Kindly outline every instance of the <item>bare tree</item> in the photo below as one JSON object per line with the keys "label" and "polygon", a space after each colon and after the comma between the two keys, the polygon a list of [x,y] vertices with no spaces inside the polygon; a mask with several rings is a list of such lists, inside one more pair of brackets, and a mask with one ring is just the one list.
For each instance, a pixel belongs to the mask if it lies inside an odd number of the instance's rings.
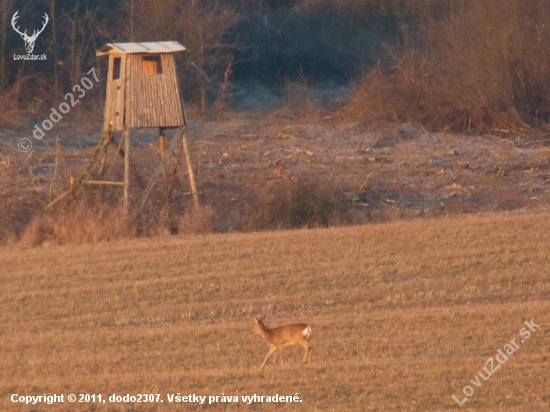
{"label": "bare tree", "polygon": [[235,8],[226,6],[219,0],[207,0],[199,2],[195,0],[182,1],[178,0],[132,0],[125,5],[126,15],[121,25],[124,28],[120,37],[126,39],[134,38],[134,41],[146,41],[179,40],[189,49],[183,66],[177,68],[184,72],[185,86],[186,90],[192,93],[198,93],[201,103],[202,112],[206,110],[208,90],[215,86],[216,81],[221,80],[232,50],[239,46],[225,42],[227,31],[236,25],[240,17]]}
{"label": "bare tree", "polygon": [[1,46],[0,69],[0,88],[4,88],[7,83],[7,79],[6,52],[6,44],[7,38],[6,34],[9,26],[8,20],[12,10],[12,0],[1,0],[0,18],[2,35]]}
{"label": "bare tree", "polygon": [[78,2],[73,10],[63,15],[63,20],[65,24],[64,30],[66,34],[68,61],[69,64],[68,73],[70,81],[70,85],[78,84],[82,75],[85,64],[90,65],[86,59],[93,59],[95,55],[95,44],[89,40],[94,38],[94,33],[97,27],[95,15],[98,10],[91,10],[86,8],[83,13],[79,11],[79,6]]}

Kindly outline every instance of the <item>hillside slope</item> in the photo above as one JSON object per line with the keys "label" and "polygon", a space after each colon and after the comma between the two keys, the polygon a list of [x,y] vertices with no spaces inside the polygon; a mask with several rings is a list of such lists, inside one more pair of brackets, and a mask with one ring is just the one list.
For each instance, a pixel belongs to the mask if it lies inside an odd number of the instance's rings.
{"label": "hillside slope", "polygon": [[[2,326],[0,382],[2,410],[47,411],[151,411],[200,410],[207,405],[170,403],[167,395],[239,396],[239,404],[214,403],[208,410],[319,410],[360,411],[423,410],[545,411],[549,409],[550,283],[548,278],[550,233],[549,214],[515,212],[449,219],[423,220],[332,229],[147,239],[77,246],[48,246],[31,249],[0,249],[0,322]],[[313,329],[313,360],[310,366],[301,365],[302,348],[285,347],[285,368],[273,357],[261,375],[259,368],[268,348],[259,336],[251,334],[254,315],[267,314],[266,323],[272,326],[292,322],[309,322]],[[9,401],[12,394],[23,395],[100,393],[107,404],[87,403],[27,406]],[[520,347],[492,376],[475,384],[477,374],[514,338]],[[251,407],[241,400],[241,395],[297,395],[303,403],[288,405],[264,402]],[[108,403],[109,395],[160,394],[159,403]],[[531,319],[541,326],[520,344],[520,331]],[[475,390],[461,409],[450,396],[463,400],[466,384]]]}

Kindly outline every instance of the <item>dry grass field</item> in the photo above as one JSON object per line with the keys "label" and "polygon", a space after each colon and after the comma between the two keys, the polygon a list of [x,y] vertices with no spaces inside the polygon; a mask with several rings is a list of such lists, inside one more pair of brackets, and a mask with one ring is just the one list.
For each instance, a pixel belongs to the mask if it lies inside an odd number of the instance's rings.
{"label": "dry grass field", "polygon": [[[494,411],[547,411],[550,407],[550,281],[547,274],[550,263],[550,215],[546,212],[510,212],[451,218],[430,219],[330,229],[158,238],[93,244],[0,249],[0,383],[2,411],[136,411],[211,410],[402,411],[473,410]],[[285,368],[273,356],[261,375],[259,368],[268,348],[260,336],[252,335],[253,315],[266,314],[268,326],[307,321],[314,328],[312,365],[301,364],[302,347],[285,347]],[[85,403],[27,406],[10,402],[12,395],[71,394],[133,395],[158,392],[163,403]],[[515,338],[520,347],[488,380],[479,379],[480,388],[471,383],[495,355]],[[167,394],[239,397],[240,403],[186,404],[168,402]],[[248,405],[240,401],[245,395],[292,395],[299,393],[301,404],[259,403]],[[521,344],[519,332],[531,318],[541,327]],[[461,408],[450,396],[464,399],[464,386],[471,385],[474,392]]]}

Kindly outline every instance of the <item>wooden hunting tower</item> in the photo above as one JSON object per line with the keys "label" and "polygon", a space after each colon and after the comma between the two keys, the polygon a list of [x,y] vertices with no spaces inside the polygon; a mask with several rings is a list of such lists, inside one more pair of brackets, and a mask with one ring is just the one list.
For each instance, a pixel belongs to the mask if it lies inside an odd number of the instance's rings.
{"label": "wooden hunting tower", "polygon": [[186,48],[176,41],[167,41],[163,42],[129,43],[107,43],[95,53],[99,56],[109,55],[109,60],[104,117],[104,129],[113,131],[137,128],[171,128],[185,125],[185,120],[181,98],[179,90],[173,53],[182,51]]}
{"label": "wooden hunting tower", "polygon": [[[135,210],[135,215],[139,213],[160,174],[165,174],[165,168],[172,157],[177,157],[172,175],[176,175],[178,162],[182,151],[185,153],[192,194],[195,207],[199,206],[185,133],[186,119],[177,79],[173,53],[186,50],[178,41],[159,42],[127,43],[109,43],[97,50],[96,56],[109,56],[108,72],[102,136],[86,169],[78,179],[71,179],[71,189],[60,196],[47,206],[52,207],[63,198],[72,194],[71,200],[76,200],[85,185],[124,186],[124,206],[129,212],[130,169],[134,175],[135,179],[144,189]],[[146,186],[136,170],[130,166],[130,128],[159,128],[159,139],[161,160]],[[124,181],[111,181],[110,176],[118,157],[124,158]],[[177,128],[169,147],[165,150],[164,129]],[[106,168],[108,147],[113,145],[117,148],[110,168]],[[125,147],[118,143],[115,135],[117,131],[122,131]]]}

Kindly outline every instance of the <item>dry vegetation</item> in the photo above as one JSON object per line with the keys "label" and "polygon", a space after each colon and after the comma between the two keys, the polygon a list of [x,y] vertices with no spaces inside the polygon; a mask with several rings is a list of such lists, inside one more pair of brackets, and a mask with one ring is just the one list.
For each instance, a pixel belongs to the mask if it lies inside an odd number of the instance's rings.
{"label": "dry vegetation", "polygon": [[[176,233],[242,232],[283,228],[324,227],[460,214],[521,209],[536,210],[550,205],[547,188],[550,176],[549,153],[544,132],[525,135],[512,140],[491,136],[468,136],[445,133],[432,133],[412,124],[372,123],[359,121],[339,122],[321,119],[318,112],[310,118],[293,118],[293,111],[285,106],[271,113],[236,113],[214,122],[192,122],[188,129],[189,144],[202,210],[193,211],[188,179],[183,156],[175,179],[171,172],[158,184],[140,219],[124,219],[120,210],[121,192],[119,188],[89,189],[79,203],[68,209],[45,210],[46,205],[69,188],[69,180],[83,171],[99,138],[97,134],[88,134],[100,128],[83,129],[76,123],[58,126],[59,146],[48,136],[40,142],[33,140],[34,148],[31,153],[22,153],[15,145],[25,134],[2,132],[7,138],[0,146],[0,204],[3,210],[0,227],[0,244],[21,242],[25,245],[35,245],[44,242],[75,243]],[[159,160],[156,131],[132,131],[132,162],[142,181],[147,181]],[[144,186],[131,174],[131,202],[135,206]],[[122,181],[123,164],[119,160],[113,170],[112,179]],[[109,161],[115,156],[111,149]]]}
{"label": "dry vegetation", "polygon": [[[198,410],[204,407],[167,403],[165,393],[213,395],[292,395],[298,391],[303,401],[300,407],[268,404],[237,408],[256,410],[403,410],[434,411],[438,410],[547,411],[550,405],[548,381],[550,334],[548,323],[550,288],[548,277],[550,233],[548,213],[514,213],[404,222],[345,228],[135,240],[77,246],[57,246],[0,250],[0,308],[2,368],[0,379],[2,410],[67,411],[141,411]],[[267,314],[268,326],[300,321],[312,323],[314,351],[310,367],[301,364],[301,348],[286,348],[285,369],[272,359],[261,376],[259,367],[267,349],[264,340],[252,335],[253,315]],[[165,401],[162,405],[75,405],[22,407],[9,403],[9,394],[80,393],[114,394],[162,393]],[[541,326],[497,372],[479,388],[462,409],[451,399],[483,368],[485,360],[518,335],[524,321],[532,319]],[[237,407],[220,404],[209,407],[214,410],[233,410]]]}
{"label": "dry vegetation", "polygon": [[550,109],[548,98],[549,84],[548,50],[544,40],[550,33],[546,22],[550,13],[549,3],[542,1],[525,2],[520,0],[461,0],[448,2],[436,1],[418,2],[408,10],[417,18],[402,19],[400,26],[404,40],[402,48],[389,48],[391,64],[379,65],[357,83],[353,104],[346,110],[350,114],[373,118],[416,121],[434,130],[451,130],[459,132],[482,133],[498,130],[505,133],[523,132],[533,125],[538,126],[547,122]]}

